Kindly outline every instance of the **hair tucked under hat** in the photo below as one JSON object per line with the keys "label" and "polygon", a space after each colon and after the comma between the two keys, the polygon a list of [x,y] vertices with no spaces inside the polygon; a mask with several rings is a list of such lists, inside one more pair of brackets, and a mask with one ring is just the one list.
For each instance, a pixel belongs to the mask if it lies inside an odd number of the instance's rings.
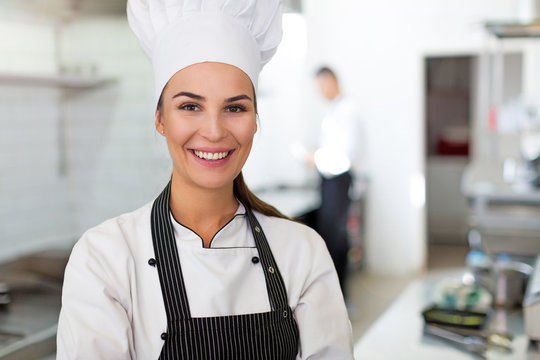
{"label": "hair tucked under hat", "polygon": [[275,53],[282,36],[281,20],[282,10],[281,0],[128,0],[127,10],[129,24],[139,40],[143,49],[152,62],[155,84],[155,101],[157,102],[165,85],[176,72],[190,65],[202,62],[219,62],[236,66],[247,74],[256,88],[260,71]]}

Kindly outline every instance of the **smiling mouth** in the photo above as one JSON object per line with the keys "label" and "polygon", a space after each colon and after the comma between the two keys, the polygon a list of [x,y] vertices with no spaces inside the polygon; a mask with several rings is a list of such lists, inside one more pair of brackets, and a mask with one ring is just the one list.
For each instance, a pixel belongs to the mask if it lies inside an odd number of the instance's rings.
{"label": "smiling mouth", "polygon": [[210,152],[206,152],[195,150],[193,150],[193,153],[198,157],[205,160],[215,161],[216,160],[220,160],[226,158],[231,153],[230,151],[222,152],[216,152],[214,153]]}

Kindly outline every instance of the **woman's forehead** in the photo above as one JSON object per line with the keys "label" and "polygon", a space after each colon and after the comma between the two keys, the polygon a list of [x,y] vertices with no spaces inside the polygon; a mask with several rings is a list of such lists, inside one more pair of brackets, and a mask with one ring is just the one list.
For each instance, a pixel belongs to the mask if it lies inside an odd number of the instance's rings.
{"label": "woman's forehead", "polygon": [[215,88],[224,91],[239,89],[249,90],[253,87],[250,79],[248,75],[240,69],[232,65],[215,62],[205,62],[191,65],[178,71],[169,81],[170,85],[175,86],[188,86],[201,89],[202,90]]}

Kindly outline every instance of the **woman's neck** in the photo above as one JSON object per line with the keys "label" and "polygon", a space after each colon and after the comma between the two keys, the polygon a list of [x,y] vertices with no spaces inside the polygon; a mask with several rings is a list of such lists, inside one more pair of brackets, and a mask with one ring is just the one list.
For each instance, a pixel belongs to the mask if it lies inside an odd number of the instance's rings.
{"label": "woman's neck", "polygon": [[176,181],[175,177],[173,176],[171,187],[170,208],[175,219],[198,234],[203,240],[204,247],[209,247],[211,241],[213,237],[234,215],[238,208],[238,202],[235,197],[233,191],[233,184],[226,188],[211,190],[196,187],[188,186],[180,181]]}

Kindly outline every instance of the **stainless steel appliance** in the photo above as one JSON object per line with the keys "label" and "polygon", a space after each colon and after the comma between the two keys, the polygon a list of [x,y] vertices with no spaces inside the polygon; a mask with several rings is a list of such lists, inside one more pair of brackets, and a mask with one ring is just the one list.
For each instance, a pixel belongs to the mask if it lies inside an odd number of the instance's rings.
{"label": "stainless steel appliance", "polygon": [[525,325],[525,331],[530,340],[540,341],[540,255],[537,255],[536,261],[533,272],[530,276],[523,304],[524,321]]}

